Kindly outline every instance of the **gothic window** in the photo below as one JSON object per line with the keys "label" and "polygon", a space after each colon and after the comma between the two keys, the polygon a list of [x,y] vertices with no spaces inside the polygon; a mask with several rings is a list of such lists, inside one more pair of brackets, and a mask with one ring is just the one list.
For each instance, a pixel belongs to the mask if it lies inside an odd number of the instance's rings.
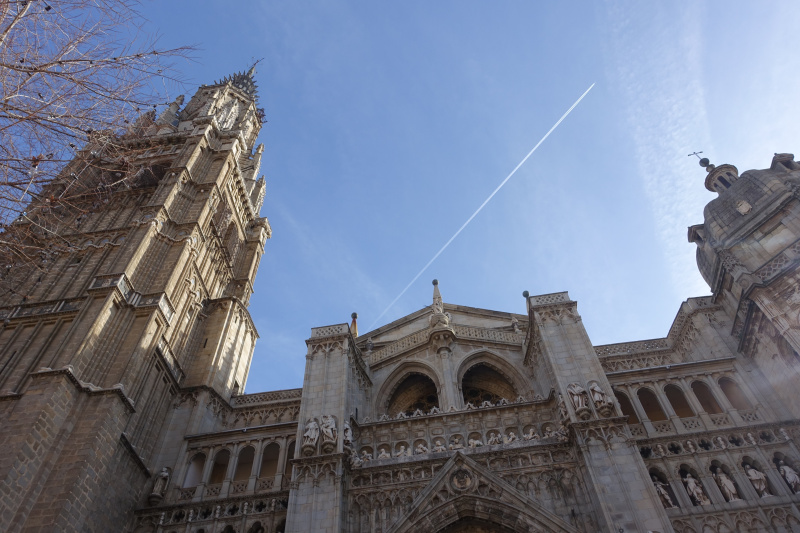
{"label": "gothic window", "polygon": [[615,390],[613,391],[622,411],[623,415],[628,416],[628,424],[639,424],[640,421],[628,397],[623,393],[619,391]]}
{"label": "gothic window", "polygon": [[647,417],[651,421],[662,421],[667,419],[667,418],[655,394],[651,390],[644,388],[638,390],[637,395]]}
{"label": "gothic window", "polygon": [[735,409],[740,410],[748,410],[752,408],[752,406],[737,384],[729,378],[723,378],[719,380],[719,385],[728,400]]}
{"label": "gothic window", "polygon": [[465,404],[469,402],[477,407],[486,400],[495,405],[503,398],[509,401],[516,398],[518,395],[513,386],[505,376],[487,364],[479,363],[468,370],[464,375],[462,382],[462,391]]}
{"label": "gothic window", "polygon": [[248,479],[251,475],[255,449],[251,446],[247,446],[240,451],[238,458],[234,475],[234,481],[239,481]]}
{"label": "gothic window", "polygon": [[228,464],[230,460],[230,452],[226,449],[216,453],[208,484],[215,484],[222,483],[224,480],[227,472]]}
{"label": "gothic window", "polygon": [[438,393],[435,384],[429,377],[419,373],[411,373],[397,386],[388,404],[387,414],[391,417],[397,416],[400,412],[410,416],[419,409],[424,413],[428,413],[433,407],[439,407]]}
{"label": "gothic window", "polygon": [[691,386],[692,390],[705,412],[709,414],[718,414],[723,412],[709,388],[706,384],[700,381],[694,381]]}
{"label": "gothic window", "polygon": [[277,472],[280,447],[277,443],[271,443],[266,446],[263,452],[260,468],[259,478],[269,478],[274,477]]}
{"label": "gothic window", "polygon": [[666,396],[677,416],[681,418],[687,418],[694,417],[695,415],[687,401],[681,389],[674,385],[669,385],[664,388]]}
{"label": "gothic window", "polygon": [[184,482],[183,487],[187,488],[196,486],[200,483],[205,465],[206,457],[204,453],[197,453],[192,458],[189,464]]}

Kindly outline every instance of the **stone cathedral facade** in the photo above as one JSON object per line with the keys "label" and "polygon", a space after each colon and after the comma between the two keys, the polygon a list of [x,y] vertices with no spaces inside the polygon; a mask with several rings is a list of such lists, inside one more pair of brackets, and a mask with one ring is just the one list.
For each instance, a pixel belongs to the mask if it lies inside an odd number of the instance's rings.
{"label": "stone cathedral facade", "polygon": [[200,88],[184,107],[182,99],[137,126],[145,133],[128,141],[129,159],[149,170],[146,178],[116,189],[81,221],[72,252],[60,255],[43,276],[16,273],[19,290],[0,298],[0,532],[266,533],[535,532],[800,532],[800,273],[800,166],[791,154],[776,154],[769,168],[740,173],[732,165],[706,165],[706,188],[717,194],[688,235],[713,295],[685,300],[665,337],[596,347],[587,335],[577,303],[565,292],[526,297],[526,315],[445,303],[435,281],[432,298],[416,312],[360,336],[354,322],[312,328],[306,344],[306,370],[303,388],[242,395],[258,333],[247,310],[258,265],[271,229],[260,213],[265,181],[258,177],[262,147],[254,144],[262,123],[252,70]]}

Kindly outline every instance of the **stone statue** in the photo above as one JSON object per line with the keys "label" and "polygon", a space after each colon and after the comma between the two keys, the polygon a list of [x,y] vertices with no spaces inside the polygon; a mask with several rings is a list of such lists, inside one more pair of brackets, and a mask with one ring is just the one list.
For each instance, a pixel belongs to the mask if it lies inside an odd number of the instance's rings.
{"label": "stone statue", "polygon": [[726,444],[722,437],[718,436],[714,439],[714,440],[719,448],[721,449],[725,449],[726,448]]}
{"label": "stone statue", "polygon": [[391,457],[385,448],[382,448],[377,458],[378,459],[386,459],[391,458]]}
{"label": "stone statue", "polygon": [[321,427],[323,442],[336,442],[337,438],[337,434],[336,425],[334,418],[330,415],[322,415]]}
{"label": "stone statue", "polygon": [[352,446],[352,431],[351,427],[348,422],[345,422],[343,432],[343,443],[347,446]]}
{"label": "stone statue", "polygon": [[551,427],[547,426],[549,427],[546,427],[543,435],[544,438],[549,438],[554,436],[554,434]]}
{"label": "stone statue", "polygon": [[757,493],[761,498],[772,496],[772,495],[768,490],[766,475],[752,467],[752,465],[746,463],[744,466],[745,472],[747,476]]}
{"label": "stone statue", "polygon": [[693,442],[691,440],[687,440],[686,442],[685,440],[685,448],[691,453],[695,453],[696,449]]}
{"label": "stone statue", "polygon": [[148,500],[151,505],[157,505],[163,498],[168,486],[170,478],[170,472],[167,467],[163,467],[161,471],[156,477],[152,492],[149,497]]}
{"label": "stone statue", "polygon": [[599,386],[595,381],[590,385],[589,389],[594,405],[599,408],[610,403],[607,395]]}
{"label": "stone statue", "polygon": [[655,475],[651,475],[651,478],[654,484],[656,491],[659,496],[661,502],[665,509],[669,509],[678,507],[674,503],[669,493],[666,488],[668,485],[660,481]]}
{"label": "stone statue", "polygon": [[312,446],[316,445],[319,435],[319,427],[317,423],[314,419],[309,419],[306,425],[306,429],[303,436],[303,446]]}
{"label": "stone statue", "polygon": [[571,399],[574,408],[576,412],[586,410],[588,409],[587,402],[586,391],[577,383],[572,383],[568,386],[567,391]]}
{"label": "stone statue", "polygon": [[163,467],[161,471],[157,476],[152,493],[154,494],[158,494],[163,496],[168,486],[170,478],[170,473],[168,467]]}
{"label": "stone statue", "polygon": [[461,444],[459,437],[454,437],[453,440],[449,446],[450,451],[451,450],[457,450],[462,449],[464,448],[463,444]]}
{"label": "stone statue", "polygon": [[532,427],[527,434],[524,434],[523,437],[526,440],[538,440],[542,437],[536,432],[534,427]]}
{"label": "stone statue", "polygon": [[715,468],[713,474],[715,480],[726,501],[740,500],[740,499],[733,480],[719,468]]}
{"label": "stone statue", "polygon": [[373,459],[372,454],[365,449],[365,450],[362,451],[362,457],[361,455],[362,462],[367,462]]}
{"label": "stone statue", "polygon": [[514,432],[512,431],[511,430],[505,440],[505,444],[511,443],[517,440],[518,440],[518,438]]}
{"label": "stone statue", "polygon": [[513,331],[518,334],[521,332],[519,326],[519,322],[517,318],[517,317],[512,315],[511,320]]}
{"label": "stone statue", "polygon": [[359,457],[357,453],[353,453],[350,457],[350,461],[351,467],[356,468],[357,468],[362,466],[364,461]]}
{"label": "stone statue", "polygon": [[365,346],[368,353],[373,351],[374,345],[372,338],[371,337],[367,339],[366,344]]}
{"label": "stone statue", "polygon": [[795,494],[800,493],[800,477],[795,470],[791,467],[785,464],[784,461],[779,461],[779,469],[778,467],[780,473],[791,489]]}
{"label": "stone statue", "polygon": [[416,448],[415,453],[418,454],[424,454],[429,453],[429,449],[423,444],[425,443],[419,443]]}
{"label": "stone statue", "polygon": [[403,457],[407,455],[406,451],[406,447],[404,445],[400,445],[399,449],[398,450],[395,454],[395,457]]}
{"label": "stone statue", "polygon": [[558,405],[559,413],[561,420],[568,420],[569,416],[567,408],[563,398],[563,396],[560,392],[558,395]]}
{"label": "stone statue", "polygon": [[695,505],[710,505],[710,501],[704,492],[701,483],[688,472],[682,480],[686,488],[688,495]]}
{"label": "stone statue", "polygon": [[478,439],[469,439],[468,444],[469,448],[475,448],[483,446],[482,440]]}
{"label": "stone statue", "polygon": [[487,442],[487,445],[494,445],[501,444],[501,439],[499,433],[491,433]]}
{"label": "stone statue", "polygon": [[433,452],[438,453],[447,451],[446,447],[444,446],[444,442],[441,440],[437,440],[433,449]]}
{"label": "stone statue", "polygon": [[748,432],[746,435],[746,437],[749,443],[756,446],[757,442],[755,438],[752,433]]}

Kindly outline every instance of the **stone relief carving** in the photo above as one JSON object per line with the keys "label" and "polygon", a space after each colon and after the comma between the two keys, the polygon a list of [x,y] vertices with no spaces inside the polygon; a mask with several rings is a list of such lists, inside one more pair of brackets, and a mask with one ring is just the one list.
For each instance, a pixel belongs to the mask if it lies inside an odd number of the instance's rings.
{"label": "stone relief carving", "polygon": [[337,440],[337,431],[335,419],[332,415],[322,415],[320,427],[322,438],[322,448],[324,453],[330,453],[335,447]]}
{"label": "stone relief carving", "polygon": [[231,129],[235,122],[239,114],[239,100],[233,99],[222,108],[217,116],[217,121],[220,129],[225,130]]}
{"label": "stone relief carving", "polygon": [[152,506],[157,505],[163,498],[168,487],[171,474],[169,467],[163,467],[161,471],[156,477],[152,491],[148,498],[148,503]]}

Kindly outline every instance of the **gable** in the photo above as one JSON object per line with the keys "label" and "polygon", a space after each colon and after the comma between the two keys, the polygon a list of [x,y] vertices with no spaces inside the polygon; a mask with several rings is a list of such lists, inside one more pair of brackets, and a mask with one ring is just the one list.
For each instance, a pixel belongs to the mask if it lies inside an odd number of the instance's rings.
{"label": "gable", "polygon": [[500,531],[547,532],[578,533],[573,527],[535,501],[519,492],[513,487],[464,454],[457,452],[439,471],[428,486],[413,501],[407,514],[399,517],[391,527],[387,529],[387,533],[406,533],[437,532],[466,520],[490,525]]}

